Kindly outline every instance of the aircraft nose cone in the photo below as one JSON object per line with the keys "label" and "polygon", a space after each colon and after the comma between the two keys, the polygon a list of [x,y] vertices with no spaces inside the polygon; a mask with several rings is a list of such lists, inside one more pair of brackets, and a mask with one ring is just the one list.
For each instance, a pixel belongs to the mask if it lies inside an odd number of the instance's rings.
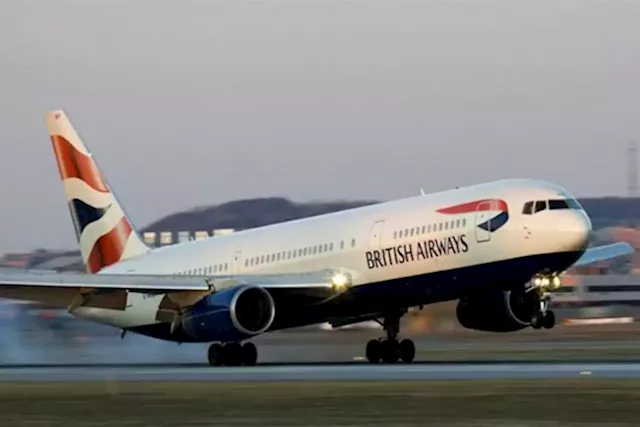
{"label": "aircraft nose cone", "polygon": [[582,252],[588,247],[592,231],[592,225],[588,216],[583,212],[573,212],[562,221],[561,233],[565,236],[563,240],[567,246],[566,250],[573,252]]}

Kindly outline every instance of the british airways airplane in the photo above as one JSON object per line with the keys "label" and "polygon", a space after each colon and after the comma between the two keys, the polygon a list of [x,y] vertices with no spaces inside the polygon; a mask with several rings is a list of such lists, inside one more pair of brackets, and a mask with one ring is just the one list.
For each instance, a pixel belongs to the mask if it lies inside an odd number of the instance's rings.
{"label": "british airways airplane", "polygon": [[154,249],[148,247],[137,233],[64,111],[51,111],[45,117],[87,274],[32,270],[0,271],[0,297],[54,304],[64,307],[73,315],[128,331],[178,343],[209,342],[208,360],[211,365],[255,365],[258,359],[257,348],[248,340],[265,332],[328,322],[336,327],[373,319],[383,325],[386,337],[366,343],[366,358],[372,363],[412,362],[416,350],[412,341],[400,338],[400,320],[409,308],[458,299],[457,316],[464,328],[505,333],[526,328],[553,328],[556,319],[549,308],[550,292],[561,286],[561,274],[571,266],[582,265],[629,254],[634,250],[624,242],[588,249],[592,223],[583,208],[567,190],[548,182],[524,179],[503,180],[363,207]]}

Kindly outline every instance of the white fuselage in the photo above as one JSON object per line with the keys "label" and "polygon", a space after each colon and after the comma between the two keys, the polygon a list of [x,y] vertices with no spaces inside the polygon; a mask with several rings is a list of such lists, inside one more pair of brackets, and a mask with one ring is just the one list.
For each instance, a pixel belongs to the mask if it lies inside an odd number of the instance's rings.
{"label": "white fuselage", "polygon": [[[318,216],[155,249],[148,253],[113,265],[102,270],[100,274],[178,274],[208,276],[242,274],[311,272],[329,269],[342,269],[351,273],[356,288],[378,283],[395,283],[406,278],[428,276],[435,273],[456,272],[472,267],[544,255],[563,254],[581,254],[587,247],[592,224],[583,209],[545,209],[537,213],[523,214],[523,207],[530,201],[575,200],[567,191],[553,184],[532,180],[503,180]],[[127,310],[121,311],[81,307],[73,314],[124,328],[157,322],[154,315],[162,296],[129,293]],[[550,268],[562,271],[571,265],[554,265]],[[477,286],[483,285],[483,277],[477,277]],[[391,285],[386,291],[393,295],[394,289]],[[424,301],[414,301],[417,306]]]}

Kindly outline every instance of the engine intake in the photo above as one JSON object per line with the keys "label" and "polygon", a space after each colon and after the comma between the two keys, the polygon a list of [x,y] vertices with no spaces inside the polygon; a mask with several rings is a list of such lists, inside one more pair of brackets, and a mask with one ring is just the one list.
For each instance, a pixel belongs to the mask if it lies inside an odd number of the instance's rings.
{"label": "engine intake", "polygon": [[539,298],[536,292],[527,292],[523,289],[505,291],[499,290],[487,292],[483,294],[466,297],[460,300],[457,307],[457,317],[460,324],[467,329],[494,332],[510,332],[520,330],[530,326],[532,317],[539,304]]}
{"label": "engine intake", "polygon": [[275,303],[269,292],[259,287],[249,286],[239,286],[210,294],[192,307],[182,315],[182,326],[185,332],[197,340],[205,342],[216,341],[239,341],[265,332],[272,325],[275,315]]}

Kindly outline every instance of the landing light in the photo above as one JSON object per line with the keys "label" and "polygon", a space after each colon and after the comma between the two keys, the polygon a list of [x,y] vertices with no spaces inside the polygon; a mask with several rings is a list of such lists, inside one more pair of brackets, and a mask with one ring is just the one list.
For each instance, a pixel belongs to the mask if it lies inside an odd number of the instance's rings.
{"label": "landing light", "polygon": [[336,273],[332,276],[331,281],[331,283],[334,289],[338,290],[342,290],[348,286],[350,281],[348,276],[346,274],[342,273]]}
{"label": "landing light", "polygon": [[554,290],[555,289],[557,289],[561,287],[561,281],[559,277],[558,276],[554,276],[552,282]]}

